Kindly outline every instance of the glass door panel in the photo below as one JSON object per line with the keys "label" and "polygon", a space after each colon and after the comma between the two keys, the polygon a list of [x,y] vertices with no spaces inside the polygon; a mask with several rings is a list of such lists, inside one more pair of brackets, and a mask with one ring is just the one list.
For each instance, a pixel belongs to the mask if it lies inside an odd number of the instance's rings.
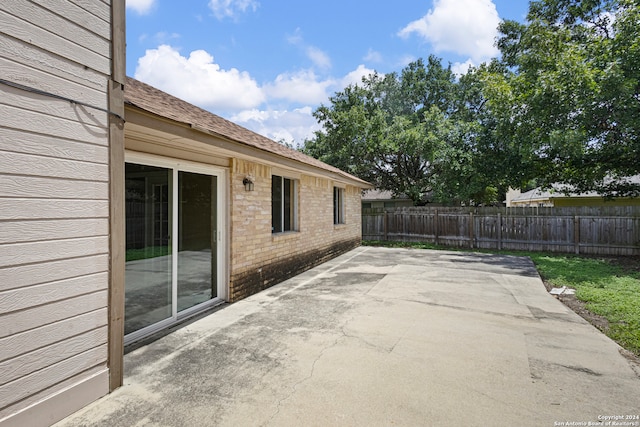
{"label": "glass door panel", "polygon": [[172,170],[164,168],[127,163],[125,169],[126,260],[125,269],[125,335],[168,318],[172,318],[172,281],[171,228]]}
{"label": "glass door panel", "polygon": [[217,296],[216,263],[217,220],[216,203],[217,199],[216,194],[217,182],[215,176],[179,171],[178,178],[179,203],[178,208],[178,254],[177,311],[179,312],[207,301]]}

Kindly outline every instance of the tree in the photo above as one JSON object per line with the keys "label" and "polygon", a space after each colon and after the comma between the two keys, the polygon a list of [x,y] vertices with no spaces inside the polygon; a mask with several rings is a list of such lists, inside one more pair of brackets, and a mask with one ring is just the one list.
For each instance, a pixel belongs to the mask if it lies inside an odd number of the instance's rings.
{"label": "tree", "polygon": [[[405,194],[418,204],[424,201],[425,193],[430,191],[431,166],[437,150],[437,141],[432,138],[425,137],[426,131],[423,123],[412,121],[409,117],[401,115],[391,116],[385,114],[380,105],[366,105],[367,92],[358,87],[350,87],[332,99],[334,108],[320,107],[315,113],[316,117],[324,126],[324,131],[317,133],[314,139],[305,143],[304,152],[375,184],[379,188],[390,190],[396,195]],[[356,91],[361,97],[353,96]]]}
{"label": "tree", "polygon": [[493,94],[510,108],[499,116],[501,138],[513,145],[520,144],[521,175],[512,177],[514,185],[536,177],[545,187],[555,182],[568,184],[576,191],[597,191],[614,196],[640,195],[640,185],[627,182],[626,178],[640,173],[640,44],[640,6],[631,0],[532,0],[525,25],[506,20],[499,28],[502,35],[498,41],[504,63],[512,71],[492,81]]}
{"label": "tree", "polygon": [[472,136],[479,133],[475,113],[469,113],[471,106],[460,101],[459,85],[449,67],[443,67],[440,60],[432,56],[425,62],[421,59],[408,65],[400,74],[392,73],[384,76],[373,74],[363,79],[361,84],[350,86],[330,98],[331,105],[319,107],[313,114],[323,127],[312,140],[305,142],[304,152],[371,182],[379,188],[392,191],[394,195],[405,194],[417,204],[426,203],[428,194],[440,201],[451,203],[480,203],[495,200],[495,192],[487,182],[486,177],[474,169]]}
{"label": "tree", "polygon": [[555,183],[567,184],[572,191],[598,191],[610,196],[640,196],[640,184],[625,179],[640,174],[640,7],[635,0],[533,0],[525,23],[506,21],[500,23],[498,45],[503,57],[473,69],[458,79],[434,56],[410,64],[399,73],[373,74],[335,94],[328,105],[317,109],[313,114],[323,127],[312,140],[306,142],[303,151],[371,182],[379,188],[407,194],[418,204],[424,202],[427,192],[435,200],[448,203],[483,204],[496,203],[510,186],[522,188],[533,181],[545,187]]}

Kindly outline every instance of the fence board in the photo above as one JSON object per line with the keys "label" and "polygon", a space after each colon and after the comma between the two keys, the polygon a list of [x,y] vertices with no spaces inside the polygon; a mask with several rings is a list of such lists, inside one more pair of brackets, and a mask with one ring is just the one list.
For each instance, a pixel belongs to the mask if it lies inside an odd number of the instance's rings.
{"label": "fence board", "polygon": [[612,206],[606,207],[554,208],[402,208],[362,209],[362,234],[364,240],[421,241],[462,248],[470,248],[560,252],[605,255],[640,255],[640,206]]}

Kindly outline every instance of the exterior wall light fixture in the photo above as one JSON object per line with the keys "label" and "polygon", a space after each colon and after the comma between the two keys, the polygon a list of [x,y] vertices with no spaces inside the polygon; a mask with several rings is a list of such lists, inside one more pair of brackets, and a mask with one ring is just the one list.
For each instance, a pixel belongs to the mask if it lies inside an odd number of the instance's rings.
{"label": "exterior wall light fixture", "polygon": [[245,187],[245,191],[254,191],[254,186],[253,177],[249,176],[246,176],[243,180],[243,184]]}

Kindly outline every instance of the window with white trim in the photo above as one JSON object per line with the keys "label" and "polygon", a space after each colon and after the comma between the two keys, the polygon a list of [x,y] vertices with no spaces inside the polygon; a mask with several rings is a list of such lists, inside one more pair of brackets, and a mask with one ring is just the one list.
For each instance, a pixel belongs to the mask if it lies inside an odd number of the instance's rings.
{"label": "window with white trim", "polygon": [[272,233],[279,233],[297,230],[297,181],[295,180],[276,175],[272,175]]}
{"label": "window with white trim", "polygon": [[334,224],[345,224],[344,205],[344,189],[339,187],[333,187],[333,200]]}

